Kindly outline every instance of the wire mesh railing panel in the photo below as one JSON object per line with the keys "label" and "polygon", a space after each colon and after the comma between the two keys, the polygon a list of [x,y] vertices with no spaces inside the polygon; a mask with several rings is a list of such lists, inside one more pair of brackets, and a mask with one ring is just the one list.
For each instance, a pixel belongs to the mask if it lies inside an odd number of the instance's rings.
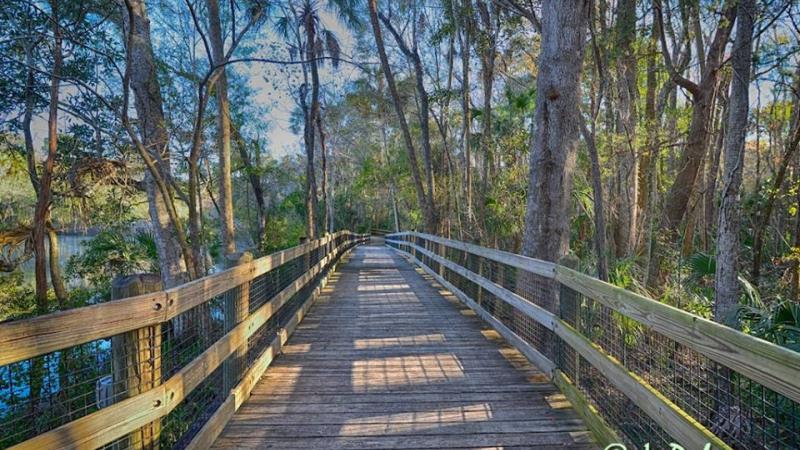
{"label": "wire mesh railing panel", "polygon": [[[693,436],[716,437],[729,446],[738,449],[781,449],[800,448],[800,406],[796,401],[765,386],[725,365],[689,346],[690,342],[678,341],[654,330],[645,323],[626,315],[557,281],[558,277],[545,277],[516,265],[503,263],[510,259],[497,252],[496,258],[488,257],[494,251],[416,233],[401,233],[387,237],[387,244],[410,254],[459,290],[512,332],[550,360],[584,398],[617,432],[626,443],[637,447],[649,442],[652,448],[668,448],[675,440],[674,432],[687,433]],[[637,404],[643,400],[584,358],[576,349],[598,358],[606,358],[651,392],[656,391],[660,397],[651,400],[697,422],[687,425],[691,430],[682,429],[662,417],[652,416],[652,405]],[[563,322],[560,333],[595,344],[588,349],[573,347],[555,333],[495,294],[497,286],[552,313]]]}
{"label": "wire mesh railing panel", "polygon": [[[158,414],[152,422],[106,444],[102,447],[117,450],[132,448],[182,448],[188,445],[228,396],[257,358],[304,305],[341,254],[357,244],[362,237],[348,233],[339,233],[334,237],[309,244],[305,253],[282,262],[262,275],[234,286],[163,322],[0,366],[0,448],[7,448],[94,413],[103,414],[103,409],[137,396],[166,383],[200,357],[221,339],[249,314],[262,307],[324,260],[324,266],[316,267],[316,274],[282,301],[280,306],[248,340],[248,350],[235,350],[222,361],[215,361],[210,374],[195,384],[166,415]],[[192,290],[195,303],[198,294]]]}
{"label": "wire mesh railing panel", "polygon": [[758,449],[795,448],[800,444],[800,407],[797,403],[714,361],[698,352],[614,311],[597,301],[583,296],[565,286],[561,288],[574,296],[582,298],[580,302],[562,302],[562,308],[569,304],[571,309],[568,321],[584,335],[627,368],[724,441],[735,448]]}
{"label": "wire mesh railing panel", "polygon": [[[104,404],[113,401],[113,386],[111,382],[112,366],[111,339],[102,339],[0,367],[0,443],[0,448],[8,447],[98,410]],[[102,386],[109,394],[100,400],[97,395],[98,386]]]}
{"label": "wire mesh railing panel", "polygon": [[[467,277],[445,266],[430,256],[418,250],[403,237],[398,239],[404,241],[399,244],[389,243],[389,245],[413,255],[419,260],[461,291],[509,329],[551,360],[555,357],[556,347],[556,337],[551,331],[510,304],[498,298],[479,283],[472,277]],[[527,300],[539,305],[553,307],[550,297],[555,295],[553,281],[536,274],[530,273],[509,265],[460,249],[438,243],[416,236],[413,240],[414,244],[451,262],[495,283]]]}

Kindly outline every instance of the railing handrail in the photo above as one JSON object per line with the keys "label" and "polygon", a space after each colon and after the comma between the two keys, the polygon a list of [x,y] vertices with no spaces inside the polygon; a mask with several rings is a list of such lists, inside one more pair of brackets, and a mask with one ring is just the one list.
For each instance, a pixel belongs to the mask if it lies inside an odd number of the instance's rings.
{"label": "railing handrail", "polygon": [[[800,402],[800,354],[786,348],[610,284],[558,264],[418,232],[403,232],[387,235],[387,244],[403,245],[469,280],[553,332],[599,370],[614,374],[612,382],[653,419],[684,442],[701,445],[709,441],[718,447],[727,448],[726,444],[649,384],[631,372],[618,361],[552,312],[521,297],[517,294],[473,271],[432,251],[438,244],[521,269],[555,281],[668,338],[705,356],[796,402]],[[557,377],[559,372],[554,363],[522,339],[439,274],[427,268],[428,272],[465,301],[530,359],[553,377]],[[422,248],[415,241],[399,240],[407,237],[418,238],[434,243]],[[398,248],[426,269],[425,264],[410,253]]]}
{"label": "railing handrail", "polygon": [[[552,278],[579,292],[600,302],[619,313],[647,326],[675,340],[724,365],[731,367],[775,391],[800,402],[800,353],[658,301],[627,290],[558,264],[418,232],[391,233],[387,238],[406,235],[417,236],[523,269],[548,278]],[[755,359],[752,364],[743,364],[739,359],[731,358],[729,354],[749,353]],[[547,314],[551,314],[542,308],[531,305]],[[542,267],[552,268],[552,274],[547,270],[541,270]]]}
{"label": "railing handrail", "polygon": [[247,280],[255,278],[275,267],[328,243],[349,231],[339,231],[316,240],[307,242],[189,282],[175,287],[155,292],[47,314],[30,318],[0,323],[0,366],[6,365],[106,337],[167,321],[182,313],[207,301]]}
{"label": "railing handrail", "polygon": [[[155,386],[24,441],[13,448],[37,449],[42,448],[98,448],[167,415],[232,355],[296,294],[354,244],[366,240],[366,235],[341,231],[197,280],[175,288],[155,293],[20,321],[0,324],[0,345],[4,349],[0,366],[125,332],[162,323],[225,292],[235,289],[276,267],[302,256],[343,236],[348,237],[336,247],[326,248],[319,260],[292,282],[251,312],[246,311],[244,320],[236,324],[201,353],[172,375]],[[225,402],[215,414],[195,436],[190,446],[199,448],[205,440],[214,438],[221,419],[224,423],[243,401],[305,313],[311,302],[306,301],[281,329],[275,338],[248,368],[236,386],[232,387]],[[125,314],[119,326],[95,330],[97,323],[73,323],[79,331],[64,332],[64,320],[84,317],[82,322],[92,322],[84,316],[98,317],[130,306],[135,306],[133,315]],[[50,333],[46,333],[46,326],[57,327]],[[137,313],[143,313],[144,318],[135,318]],[[31,346],[38,341],[40,348]],[[54,336],[54,343],[46,340]],[[152,306],[163,301],[158,308]]]}

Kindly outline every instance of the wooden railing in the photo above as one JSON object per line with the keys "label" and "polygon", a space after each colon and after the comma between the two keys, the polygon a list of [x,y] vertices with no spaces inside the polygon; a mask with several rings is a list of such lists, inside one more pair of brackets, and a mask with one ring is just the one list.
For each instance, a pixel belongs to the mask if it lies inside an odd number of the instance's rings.
{"label": "wooden railing", "polygon": [[339,258],[354,246],[367,240],[368,236],[343,231],[255,260],[245,261],[235,267],[173,288],[0,325],[0,448],[38,449],[97,448],[111,444],[113,448],[207,448],[245,399],[318,295]]}
{"label": "wooden railing", "polygon": [[800,354],[665,304],[625,290],[560,265],[421,233],[405,232],[388,235],[385,243],[407,256],[470,307],[547,374],[571,402],[603,445],[620,442],[641,448],[648,443],[654,448],[667,448],[675,442],[687,449],[720,448],[767,449],[800,448]]}

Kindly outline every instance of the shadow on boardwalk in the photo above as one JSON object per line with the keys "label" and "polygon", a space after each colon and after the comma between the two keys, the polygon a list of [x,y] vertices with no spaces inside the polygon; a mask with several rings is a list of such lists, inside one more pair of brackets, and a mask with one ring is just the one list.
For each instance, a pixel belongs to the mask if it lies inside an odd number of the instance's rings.
{"label": "shadow on boardwalk", "polygon": [[363,246],[356,249],[349,262],[342,266],[275,362],[217,440],[215,448],[365,449],[370,448],[595,448],[583,423],[546,377],[455,298],[386,247]]}

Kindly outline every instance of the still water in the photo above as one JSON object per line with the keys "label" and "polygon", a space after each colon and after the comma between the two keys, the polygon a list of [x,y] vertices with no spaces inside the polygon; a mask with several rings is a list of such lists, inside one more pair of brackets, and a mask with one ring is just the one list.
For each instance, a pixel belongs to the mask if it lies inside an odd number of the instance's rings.
{"label": "still water", "polygon": [[[59,264],[63,272],[71,256],[82,253],[83,249],[82,243],[92,239],[93,235],[71,234],[59,234],[59,247],[60,251],[59,260]],[[32,284],[34,283],[34,259],[32,258],[22,265],[21,269],[23,273],[25,282]],[[49,242],[45,239],[45,245],[49,253]],[[74,281],[71,285],[75,286]],[[48,272],[48,280],[49,278],[49,269]]]}

